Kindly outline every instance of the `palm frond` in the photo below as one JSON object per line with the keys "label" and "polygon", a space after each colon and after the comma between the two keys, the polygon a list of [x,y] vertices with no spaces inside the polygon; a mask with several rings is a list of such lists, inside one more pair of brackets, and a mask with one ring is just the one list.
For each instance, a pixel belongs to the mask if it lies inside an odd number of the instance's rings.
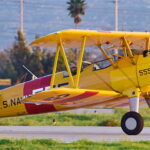
{"label": "palm frond", "polygon": [[69,12],[69,16],[73,17],[74,18],[77,16],[81,15],[85,15],[85,13],[86,5],[85,0],[71,0],[67,2],[68,5],[67,9]]}

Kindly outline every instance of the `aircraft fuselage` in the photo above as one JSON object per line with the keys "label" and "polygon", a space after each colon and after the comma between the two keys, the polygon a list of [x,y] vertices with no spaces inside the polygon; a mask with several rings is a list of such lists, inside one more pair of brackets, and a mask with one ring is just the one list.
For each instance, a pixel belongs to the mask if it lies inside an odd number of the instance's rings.
{"label": "aircraft fuselage", "polygon": [[[137,87],[144,93],[149,90],[150,80],[150,56],[144,57],[142,55],[134,56],[136,64],[132,64],[130,57],[123,57],[116,61],[117,69],[112,66],[102,69],[93,69],[93,64],[86,67],[81,73],[80,77],[79,88],[86,89],[90,89],[114,91],[121,93],[127,89]],[[0,117],[18,116],[23,115],[37,114],[41,113],[54,112],[62,110],[73,109],[71,108],[60,105],[53,104],[40,104],[23,103],[22,101],[24,98],[42,91],[50,90],[51,74],[40,78],[16,85],[0,91]],[[56,79],[54,85],[55,88],[66,87],[72,87],[68,76],[64,72],[56,73]],[[76,108],[85,107],[89,105],[85,104],[82,104],[75,107]],[[76,75],[72,76],[75,80]]]}

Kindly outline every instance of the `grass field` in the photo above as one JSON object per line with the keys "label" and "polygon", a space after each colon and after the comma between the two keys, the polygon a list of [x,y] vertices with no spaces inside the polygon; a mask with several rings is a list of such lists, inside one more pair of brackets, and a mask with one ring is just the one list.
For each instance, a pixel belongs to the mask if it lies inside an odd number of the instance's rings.
{"label": "grass field", "polygon": [[[113,114],[99,114],[95,113],[91,114],[86,113],[80,114],[64,112],[56,113],[52,113],[36,115],[27,116],[17,117],[4,118],[0,118],[0,125],[12,125],[17,126],[15,125],[24,126],[46,126],[53,125],[53,119],[57,120],[56,121],[56,125],[59,126],[120,126],[120,121],[123,115],[130,110],[123,108],[116,108]],[[140,113],[144,118],[144,125],[146,126],[150,126],[150,109],[148,108],[142,108],[144,109],[140,109]]]}
{"label": "grass field", "polygon": [[28,140],[24,139],[18,140],[5,139],[1,139],[0,142],[0,149],[3,150],[142,150],[149,150],[150,148],[150,142],[146,141],[136,142],[127,141],[117,142],[107,143],[109,142],[95,142],[84,140],[80,140],[76,142],[68,143],[63,143],[63,142],[46,139],[40,139]]}

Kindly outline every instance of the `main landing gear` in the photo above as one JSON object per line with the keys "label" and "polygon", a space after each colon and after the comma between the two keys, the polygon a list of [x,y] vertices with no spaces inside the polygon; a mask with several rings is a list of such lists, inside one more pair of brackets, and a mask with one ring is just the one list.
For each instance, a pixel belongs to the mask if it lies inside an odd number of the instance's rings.
{"label": "main landing gear", "polygon": [[133,97],[129,99],[130,108],[130,112],[127,112],[122,118],[121,123],[121,127],[124,132],[129,135],[135,135],[139,134],[142,130],[144,125],[144,122],[142,116],[138,113],[139,103],[139,97]]}
{"label": "main landing gear", "polygon": [[143,119],[139,113],[132,111],[130,112],[128,112],[122,117],[121,124],[122,129],[126,134],[131,135],[135,135],[139,134],[142,130],[144,125]]}

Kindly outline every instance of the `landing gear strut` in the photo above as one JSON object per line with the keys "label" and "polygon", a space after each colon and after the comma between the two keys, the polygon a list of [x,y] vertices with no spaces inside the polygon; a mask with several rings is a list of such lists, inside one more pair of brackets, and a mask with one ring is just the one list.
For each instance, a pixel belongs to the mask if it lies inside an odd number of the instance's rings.
{"label": "landing gear strut", "polygon": [[142,130],[144,125],[144,122],[142,116],[138,113],[139,105],[139,97],[133,97],[129,99],[130,108],[130,112],[127,112],[122,118],[121,123],[121,127],[124,132],[129,135],[135,135],[139,134]]}

